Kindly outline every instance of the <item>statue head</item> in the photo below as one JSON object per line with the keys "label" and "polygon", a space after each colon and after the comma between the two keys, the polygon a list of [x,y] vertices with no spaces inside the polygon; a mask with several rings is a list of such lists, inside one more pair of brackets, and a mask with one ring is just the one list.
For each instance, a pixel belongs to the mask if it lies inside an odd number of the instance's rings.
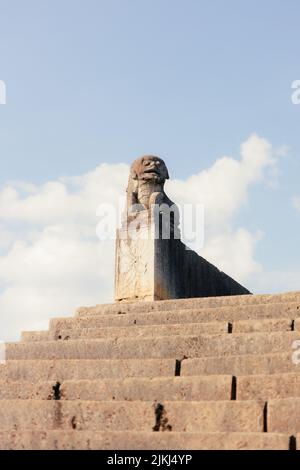
{"label": "statue head", "polygon": [[159,183],[164,183],[166,179],[169,179],[169,176],[167,168],[163,160],[159,157],[150,155],[146,155],[134,161],[131,167],[130,171],[130,175],[133,180],[138,180],[151,181]]}

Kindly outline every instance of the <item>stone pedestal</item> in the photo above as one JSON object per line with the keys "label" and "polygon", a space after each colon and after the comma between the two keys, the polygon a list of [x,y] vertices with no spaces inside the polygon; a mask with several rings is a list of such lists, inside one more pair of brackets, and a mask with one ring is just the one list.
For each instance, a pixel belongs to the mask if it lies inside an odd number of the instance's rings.
{"label": "stone pedestal", "polygon": [[138,219],[142,221],[138,228],[122,228],[117,230],[116,245],[115,291],[115,300],[119,301],[124,300],[155,300],[155,241],[153,235],[153,225],[147,221],[148,211],[144,211]]}
{"label": "stone pedestal", "polygon": [[117,231],[116,246],[115,295],[115,301],[160,300],[183,298],[219,296],[250,294],[248,290],[193,251],[184,245],[179,238],[178,232],[175,237],[173,228],[170,237],[162,235],[161,226],[151,211],[141,211],[131,222],[131,226],[124,225]]}

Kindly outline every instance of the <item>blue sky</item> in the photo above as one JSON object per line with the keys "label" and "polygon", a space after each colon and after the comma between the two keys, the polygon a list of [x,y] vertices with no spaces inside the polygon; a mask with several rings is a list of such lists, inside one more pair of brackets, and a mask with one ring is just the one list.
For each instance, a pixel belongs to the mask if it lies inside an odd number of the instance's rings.
{"label": "blue sky", "polygon": [[[241,141],[253,130],[269,138],[275,145],[288,144],[296,154],[299,149],[298,132],[300,108],[291,105],[291,82],[299,77],[299,20],[300,6],[298,0],[227,1],[109,0],[69,0],[39,1],[1,0],[0,38],[1,78],[7,82],[8,105],[1,108],[1,153],[3,157],[1,179],[24,178],[40,182],[58,175],[83,172],[103,161],[130,161],[134,156],[151,151],[166,156],[175,176],[183,171],[186,175],[208,165],[221,153],[236,153]],[[295,157],[293,175],[300,164]],[[296,180],[289,183],[296,188]]]}
{"label": "blue sky", "polygon": [[298,245],[300,226],[300,214],[292,204],[293,197],[299,197],[300,149],[299,137],[300,107],[291,103],[291,83],[300,77],[299,50],[299,28],[300,4],[298,0],[209,0],[84,0],[0,0],[0,79],[5,81],[7,88],[7,105],[0,105],[0,122],[1,188],[15,180],[40,185],[63,176],[83,175],[104,163],[129,163],[140,154],[153,153],[165,158],[172,178],[185,179],[213,166],[217,159],[225,155],[238,159],[240,146],[253,132],[269,141],[275,149],[285,145],[290,151],[278,160],[275,186],[257,183],[250,188],[246,203],[231,221],[233,227],[241,226],[252,232],[261,231],[265,236],[256,246],[255,257],[267,271],[298,272],[300,259]]}

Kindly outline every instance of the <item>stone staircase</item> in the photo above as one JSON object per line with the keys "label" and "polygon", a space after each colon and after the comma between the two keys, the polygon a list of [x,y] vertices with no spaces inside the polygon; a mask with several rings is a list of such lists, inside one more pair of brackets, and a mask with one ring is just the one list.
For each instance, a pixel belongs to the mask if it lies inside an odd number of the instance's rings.
{"label": "stone staircase", "polygon": [[300,446],[300,368],[292,360],[294,340],[300,340],[300,292],[286,294],[203,298],[103,305],[78,310],[75,317],[51,319],[48,331],[23,333],[21,342],[6,344],[6,363],[0,366],[0,449],[236,449],[295,449]]}

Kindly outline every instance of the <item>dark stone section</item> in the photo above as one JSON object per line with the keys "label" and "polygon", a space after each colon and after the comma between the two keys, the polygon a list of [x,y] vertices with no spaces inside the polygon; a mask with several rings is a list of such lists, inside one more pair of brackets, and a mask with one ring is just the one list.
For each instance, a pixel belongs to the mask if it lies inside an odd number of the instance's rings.
{"label": "dark stone section", "polygon": [[251,294],[248,290],[222,271],[190,249],[178,239],[159,239],[154,241],[155,245],[155,267],[154,271],[155,275],[155,285],[154,289],[155,293],[155,298],[158,300],[177,298],[207,297],[216,296],[242,295]]}

